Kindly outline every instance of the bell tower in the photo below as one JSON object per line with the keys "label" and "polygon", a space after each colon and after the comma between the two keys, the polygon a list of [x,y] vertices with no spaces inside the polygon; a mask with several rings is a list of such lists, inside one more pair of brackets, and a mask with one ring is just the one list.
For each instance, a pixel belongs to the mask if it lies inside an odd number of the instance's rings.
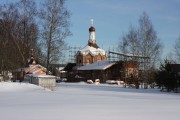
{"label": "bell tower", "polygon": [[93,27],[94,21],[95,20],[91,19],[91,27],[89,29],[89,41],[88,42],[92,44],[95,43],[96,43],[95,36],[95,28]]}

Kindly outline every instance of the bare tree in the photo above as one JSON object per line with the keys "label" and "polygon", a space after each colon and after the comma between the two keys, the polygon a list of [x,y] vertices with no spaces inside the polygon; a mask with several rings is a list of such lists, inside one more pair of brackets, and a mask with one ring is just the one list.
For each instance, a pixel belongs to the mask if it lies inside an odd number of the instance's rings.
{"label": "bare tree", "polygon": [[155,66],[155,65],[159,59],[161,47],[160,40],[157,36],[156,31],[154,29],[150,19],[148,15],[144,12],[140,17],[139,22],[139,28],[138,35],[140,42],[141,47],[140,48],[140,54],[146,57],[149,57],[150,59],[150,61],[146,61],[149,59],[144,59],[143,64],[144,71],[143,75],[144,77],[143,79],[146,84],[145,83],[145,88],[147,88],[147,84],[149,81],[149,75],[151,71]]}
{"label": "bare tree", "polygon": [[140,51],[141,55],[145,56],[150,57],[151,61],[150,60],[151,64],[151,67],[153,67],[156,63],[158,61],[161,49],[161,45],[160,40],[157,36],[156,31],[154,29],[150,19],[148,15],[144,12],[140,17],[139,22],[139,26],[140,26],[139,28],[138,37],[140,41],[140,46],[141,44]]}
{"label": "bare tree", "polygon": [[[136,29],[131,25],[127,34],[123,36],[122,41],[123,42],[119,44],[119,48],[122,53],[123,51],[123,53],[128,55],[129,53],[135,56],[139,55],[139,46],[140,48],[139,44],[140,42],[138,38],[138,33],[137,29]],[[124,57],[124,69],[123,74],[125,79],[127,80],[124,80],[128,83],[132,83],[136,84],[137,89],[138,88],[137,75],[137,69],[135,69],[135,66],[139,65],[135,62],[133,61],[136,61],[136,57],[132,57],[130,62],[127,58],[128,57]],[[129,65],[127,64],[132,64],[133,70],[129,76],[127,73],[128,69],[126,67]]]}
{"label": "bare tree", "polygon": [[19,44],[21,45],[21,49],[23,57],[23,63],[26,64],[27,59],[30,57],[29,54],[32,48],[33,49],[36,51],[37,47],[37,45],[38,27],[36,23],[35,19],[37,12],[36,5],[34,1],[26,0],[21,0],[18,4],[17,2],[18,10],[20,15],[20,19],[18,23],[18,29],[17,29],[19,34],[18,35]]}
{"label": "bare tree", "polygon": [[135,55],[135,54],[151,58],[151,67],[153,67],[156,63],[159,58],[159,54],[161,50],[161,45],[160,40],[157,36],[156,31],[154,29],[150,19],[149,20],[149,16],[144,12],[140,17],[139,22],[139,28],[135,29],[131,25],[127,34],[123,36],[122,40],[123,40],[122,44],[121,42],[119,48],[123,48],[126,47],[126,52],[130,53]]}
{"label": "bare tree", "polygon": [[[5,5],[1,6],[1,11],[0,13],[1,19],[0,23],[1,27],[0,26],[1,36],[2,36],[1,39],[3,44],[2,44],[3,46],[0,52],[2,52],[1,57],[0,56],[2,63],[1,61],[3,68],[2,66],[2,70],[7,70],[8,68],[12,68],[17,67],[19,62],[17,62],[19,58],[17,56],[23,57],[21,53],[20,48],[18,42],[18,41],[15,36],[16,30],[16,26],[19,16],[18,10],[15,4],[7,4],[9,5]],[[16,62],[18,63],[16,64],[12,64]],[[14,59],[10,57],[15,57]],[[15,56],[16,54],[16,58]],[[22,59],[21,57],[20,59]]]}
{"label": "bare tree", "polygon": [[136,29],[131,26],[133,25],[131,25],[127,34],[123,36],[122,41],[119,45],[119,50],[123,52],[124,53],[130,53],[134,55],[138,55],[139,53],[140,42],[138,38],[138,33]]}
{"label": "bare tree", "polygon": [[[144,63],[142,65],[141,63],[141,68],[143,68],[143,78],[142,78],[147,84],[148,80],[148,74],[150,70],[150,69],[154,68],[154,67],[156,63],[159,58],[160,50],[161,50],[161,46],[159,38],[158,38],[155,30],[154,29],[150,19],[149,18],[149,17],[145,12],[140,16],[139,21],[139,28],[135,29],[131,25],[127,34],[123,36],[122,40],[124,41],[120,43],[120,47],[121,47],[123,53],[130,53],[134,55],[139,55],[145,57],[149,57],[150,59],[150,61],[147,60],[149,59],[143,59],[140,61]],[[137,59],[135,58],[131,59],[133,60]]]}
{"label": "bare tree", "polygon": [[180,63],[180,35],[179,38],[176,40],[174,50],[175,48],[175,55],[178,63],[179,61]]}
{"label": "bare tree", "polygon": [[1,49],[0,52],[0,61],[1,71],[6,70],[10,70],[22,67],[24,67],[29,57],[29,53],[31,49],[36,49],[39,51],[37,40],[38,40],[38,27],[34,18],[35,16],[34,11],[36,10],[35,3],[29,0],[21,0],[21,2],[15,3],[6,4],[1,6],[0,9],[0,44]]}
{"label": "bare tree", "polygon": [[71,34],[69,30],[69,22],[70,14],[68,10],[66,9],[65,4],[65,0],[45,0],[43,4],[42,5],[42,9],[40,15],[41,20],[42,22],[41,26],[42,30],[42,42],[44,43],[44,47],[43,50],[46,55],[46,65],[48,70],[49,68],[49,64],[54,63],[52,62],[57,62],[60,58],[62,54],[61,54],[64,43],[65,38],[69,36]]}

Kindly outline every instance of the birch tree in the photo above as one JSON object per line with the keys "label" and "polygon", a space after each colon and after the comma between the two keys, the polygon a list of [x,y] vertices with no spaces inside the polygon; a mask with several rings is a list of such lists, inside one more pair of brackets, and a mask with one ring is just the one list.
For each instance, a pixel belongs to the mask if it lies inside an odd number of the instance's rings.
{"label": "birch tree", "polygon": [[145,83],[145,88],[147,88],[147,84],[149,81],[149,75],[151,71],[155,66],[159,59],[161,47],[160,40],[157,36],[156,31],[155,31],[151,21],[148,15],[144,12],[140,17],[139,22],[139,30],[138,35],[140,42],[141,47],[140,48],[140,54],[146,57],[149,57],[150,59],[150,61],[147,61],[147,59],[144,59],[143,68],[144,68],[143,77],[144,75],[143,79],[146,84]]}
{"label": "birch tree", "polygon": [[144,12],[140,17],[139,22],[139,30],[138,35],[140,42],[141,47],[140,48],[140,54],[147,57],[150,57],[150,64],[151,66],[149,67],[153,67],[157,62],[158,61],[161,49],[161,45],[160,40],[157,35],[156,31],[155,31],[151,21],[148,15]]}
{"label": "birch tree", "polygon": [[[144,77],[140,79],[143,79],[147,84],[148,80],[148,74],[150,70],[150,69],[154,68],[154,67],[157,62],[158,61],[161,49],[161,45],[160,40],[157,36],[156,32],[154,29],[150,19],[148,15],[145,12],[140,16],[139,21],[139,27],[135,28],[134,28],[131,26],[127,34],[123,36],[122,41],[120,44],[121,49],[127,48],[124,50],[129,53],[135,55],[139,55],[145,57],[149,57],[151,61],[147,61],[147,59],[143,59],[143,65],[141,62],[141,67],[143,70],[144,71],[142,76]],[[125,43],[127,44],[124,44]]]}
{"label": "birch tree", "polygon": [[138,38],[138,34],[137,29],[136,29],[131,25],[127,34],[125,35],[123,35],[122,40],[122,41],[119,45],[119,50],[123,52],[124,53],[130,53],[134,55],[138,55],[140,51],[139,52],[140,42]]}
{"label": "birch tree", "polygon": [[[123,36],[122,41],[124,41],[120,43],[120,47],[122,50],[123,46],[127,46],[126,47],[126,51],[132,54],[143,55],[141,56],[150,57],[151,59],[151,66],[154,66],[157,61],[159,58],[159,54],[161,50],[161,45],[160,40],[157,36],[156,31],[155,31],[150,19],[148,15],[145,12],[140,16],[139,21],[139,26],[140,27],[136,28],[133,27],[131,25],[127,34]],[[125,44],[123,45],[123,43],[127,43]]]}
{"label": "birch tree", "polygon": [[57,62],[60,59],[64,43],[64,41],[71,33],[69,29],[69,22],[70,14],[66,7],[65,6],[65,0],[45,0],[43,4],[42,5],[42,9],[40,13],[40,17],[42,22],[41,26],[42,30],[42,40],[43,46],[44,44],[43,50],[46,55],[46,64],[48,70],[49,68],[49,64]]}

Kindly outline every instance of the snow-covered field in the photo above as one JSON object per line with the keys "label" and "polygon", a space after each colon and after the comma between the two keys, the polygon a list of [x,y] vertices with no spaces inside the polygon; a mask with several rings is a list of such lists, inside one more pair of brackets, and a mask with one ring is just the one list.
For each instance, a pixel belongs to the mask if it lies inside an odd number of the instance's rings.
{"label": "snow-covered field", "polygon": [[116,85],[88,85],[84,83],[61,83],[57,84],[56,91],[50,91],[40,87],[30,84],[26,83],[22,83],[2,82],[0,85],[0,120],[180,120],[180,93],[170,93],[160,92],[156,89],[141,89],[123,88]]}

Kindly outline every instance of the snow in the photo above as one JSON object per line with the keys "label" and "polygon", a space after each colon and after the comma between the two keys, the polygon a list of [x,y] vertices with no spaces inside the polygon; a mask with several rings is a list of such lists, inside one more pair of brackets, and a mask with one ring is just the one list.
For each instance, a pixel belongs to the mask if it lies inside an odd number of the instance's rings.
{"label": "snow", "polygon": [[[12,82],[0,82],[0,94],[3,94],[8,92],[9,93],[10,92],[15,93],[16,91],[19,92],[29,91],[41,89],[40,87],[32,84],[26,83]],[[0,113],[1,115],[1,111]]]}
{"label": "snow", "polygon": [[33,77],[38,77],[51,78],[55,78],[56,76],[51,75],[39,74],[32,74]]}
{"label": "snow", "polygon": [[80,49],[81,54],[85,55],[84,56],[90,53],[92,56],[95,56],[99,54],[102,55],[106,55],[106,53],[103,49],[97,48],[95,48],[91,46],[88,45],[86,46],[81,50]]}
{"label": "snow", "polygon": [[0,112],[1,120],[180,120],[180,93],[171,93],[161,92],[157,89],[141,89],[123,88],[122,86],[114,85],[97,85],[93,84],[89,85],[85,83],[61,83],[57,84],[56,91],[49,91],[45,89],[38,86],[26,83],[0,82]]}
{"label": "snow", "polygon": [[104,70],[110,67],[115,64],[115,63],[108,61],[99,61],[97,62],[83,66],[79,67],[78,70]]}

